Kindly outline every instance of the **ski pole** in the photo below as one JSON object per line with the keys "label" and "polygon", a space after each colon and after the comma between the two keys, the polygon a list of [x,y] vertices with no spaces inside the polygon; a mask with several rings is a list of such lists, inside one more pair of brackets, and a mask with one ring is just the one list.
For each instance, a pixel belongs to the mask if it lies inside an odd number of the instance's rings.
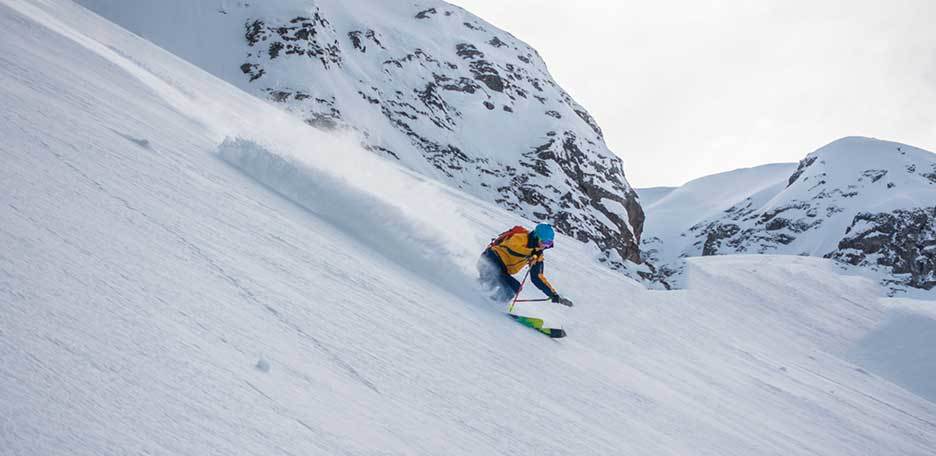
{"label": "ski pole", "polygon": [[523,279],[520,284],[520,286],[512,302],[508,309],[508,313],[512,313],[516,303],[522,290],[524,284],[526,280],[530,273],[530,270],[528,269]]}

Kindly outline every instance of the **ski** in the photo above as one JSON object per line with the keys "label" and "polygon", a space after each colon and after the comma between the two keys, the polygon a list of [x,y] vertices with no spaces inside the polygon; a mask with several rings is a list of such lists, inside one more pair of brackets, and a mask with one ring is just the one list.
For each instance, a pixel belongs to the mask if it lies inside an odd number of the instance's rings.
{"label": "ski", "polygon": [[537,318],[526,317],[508,313],[511,318],[520,323],[552,338],[564,338],[567,334],[562,328],[552,328],[544,327],[544,320]]}

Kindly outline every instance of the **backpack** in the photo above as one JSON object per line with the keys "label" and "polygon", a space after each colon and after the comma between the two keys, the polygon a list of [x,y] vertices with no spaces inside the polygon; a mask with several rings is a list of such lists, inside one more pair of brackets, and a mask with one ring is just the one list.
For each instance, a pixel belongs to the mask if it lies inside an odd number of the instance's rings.
{"label": "backpack", "polygon": [[502,233],[492,240],[489,247],[492,247],[499,244],[508,238],[516,234],[525,234],[530,232],[524,226],[517,225]]}

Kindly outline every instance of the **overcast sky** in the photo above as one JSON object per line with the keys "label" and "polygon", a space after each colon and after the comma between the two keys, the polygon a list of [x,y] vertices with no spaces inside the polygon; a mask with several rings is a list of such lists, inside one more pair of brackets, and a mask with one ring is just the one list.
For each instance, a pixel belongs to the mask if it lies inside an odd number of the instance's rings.
{"label": "overcast sky", "polygon": [[635,187],[677,185],[704,175],[768,163],[798,161],[811,151],[842,136],[857,135],[893,140],[936,151],[936,0],[812,0],[639,1],[619,0],[450,0],[528,43],[541,53],[555,79],[598,120],[610,148],[624,160],[627,177]]}

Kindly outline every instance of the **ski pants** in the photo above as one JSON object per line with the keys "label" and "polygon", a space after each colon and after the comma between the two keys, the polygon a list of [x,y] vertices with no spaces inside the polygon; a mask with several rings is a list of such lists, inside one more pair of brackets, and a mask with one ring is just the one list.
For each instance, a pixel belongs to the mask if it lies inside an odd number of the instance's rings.
{"label": "ski pants", "polygon": [[509,302],[516,296],[519,291],[521,286],[520,282],[513,277],[508,273],[506,268],[495,252],[487,248],[480,258],[477,265],[479,273],[479,281],[483,287],[491,292],[491,298],[499,302]]}

